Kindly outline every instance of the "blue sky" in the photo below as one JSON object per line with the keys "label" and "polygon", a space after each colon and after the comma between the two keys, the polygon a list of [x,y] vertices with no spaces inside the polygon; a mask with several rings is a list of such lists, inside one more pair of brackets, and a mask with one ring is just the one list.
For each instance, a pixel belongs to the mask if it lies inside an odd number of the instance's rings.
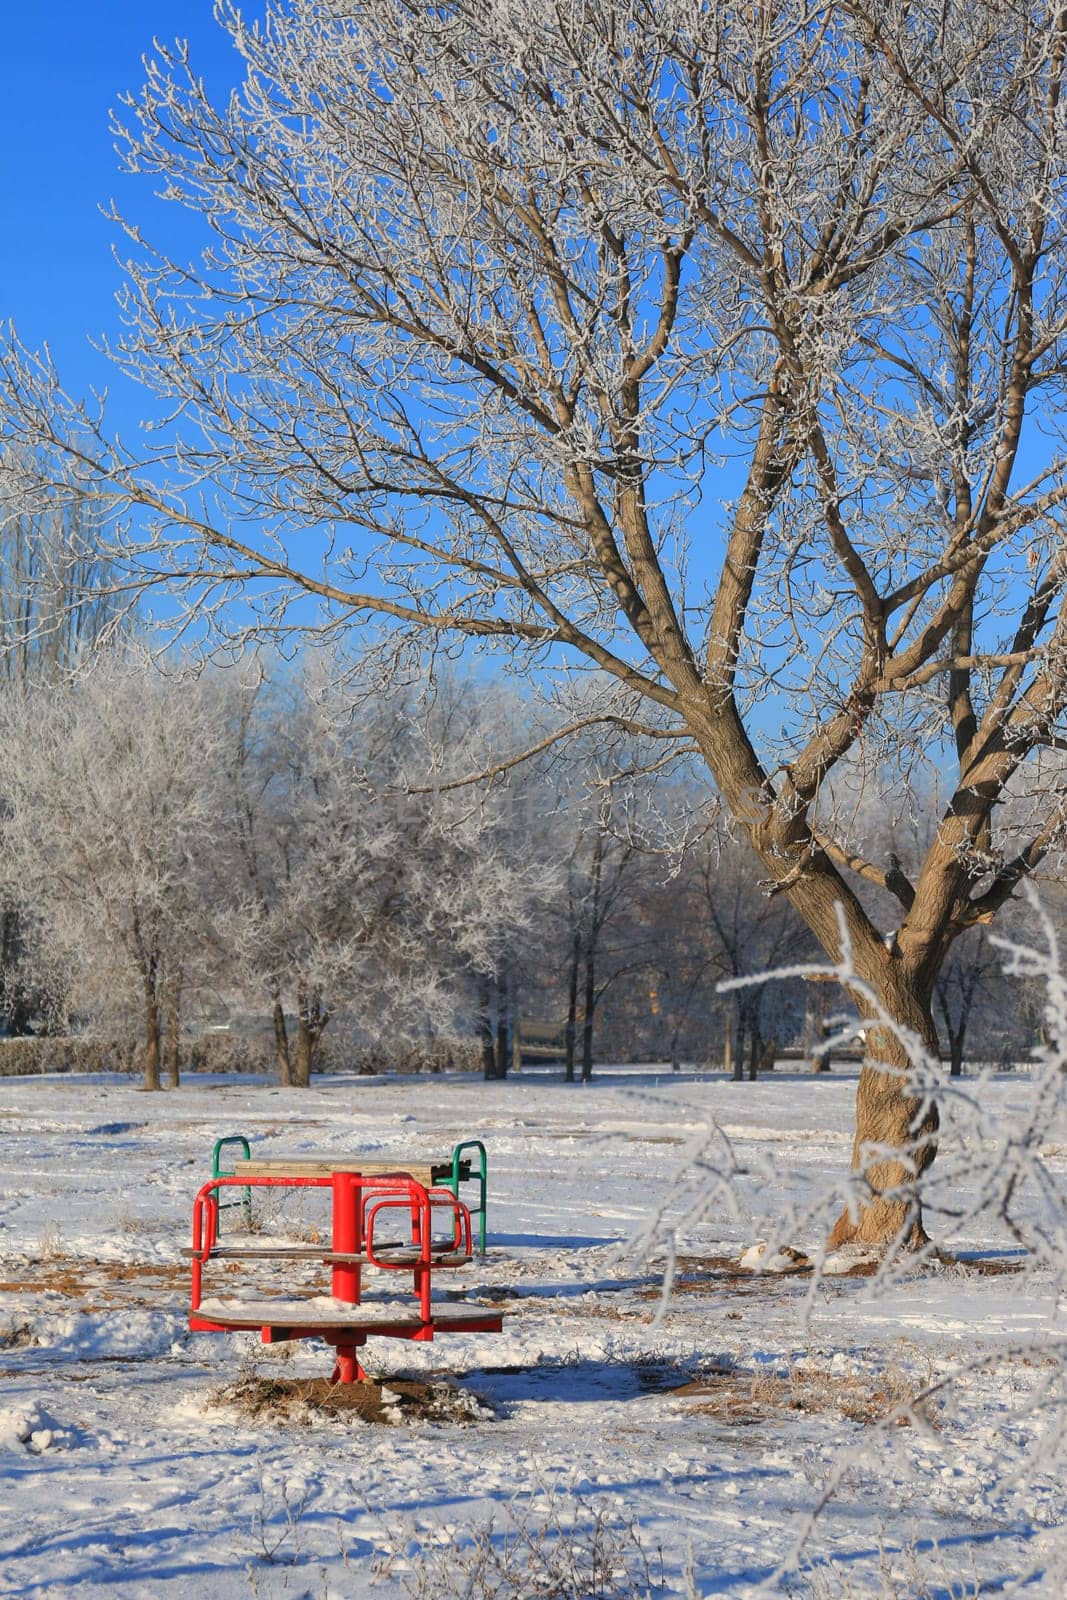
{"label": "blue sky", "polygon": [[143,184],[121,173],[107,122],[122,90],[138,90],[143,78],[142,55],[151,50],[152,39],[189,38],[198,67],[209,82],[223,89],[238,76],[239,61],[212,16],[211,0],[58,0],[29,2],[6,7],[0,93],[0,321],[13,321],[24,340],[34,347],[49,340],[67,387],[76,394],[114,378],[113,369],[89,347],[89,337],[116,327],[114,296],[121,277],[111,252],[121,238],[99,211],[112,198],[143,221],[150,206]]}

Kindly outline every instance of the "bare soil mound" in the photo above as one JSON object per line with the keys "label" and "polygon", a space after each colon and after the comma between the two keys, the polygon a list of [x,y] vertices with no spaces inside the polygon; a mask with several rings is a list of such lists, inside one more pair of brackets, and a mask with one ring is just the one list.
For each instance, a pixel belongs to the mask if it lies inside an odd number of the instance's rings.
{"label": "bare soil mound", "polygon": [[324,1378],[290,1379],[246,1375],[213,1391],[208,1404],[239,1414],[243,1420],[264,1423],[287,1422],[304,1425],[321,1418],[388,1426],[402,1426],[428,1422],[471,1423],[493,1420],[493,1413],[482,1400],[451,1381],[439,1378],[429,1380],[399,1377],[380,1382],[373,1380],[342,1385]]}

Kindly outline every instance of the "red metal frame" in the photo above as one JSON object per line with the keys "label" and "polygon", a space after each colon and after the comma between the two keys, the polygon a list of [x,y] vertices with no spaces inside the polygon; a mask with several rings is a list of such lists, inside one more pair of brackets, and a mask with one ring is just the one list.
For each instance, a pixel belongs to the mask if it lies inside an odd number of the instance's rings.
{"label": "red metal frame", "polygon": [[[322,1255],[362,1256],[364,1261],[331,1261],[331,1291],[334,1298],[350,1305],[361,1304],[363,1264],[390,1271],[411,1271],[420,1320],[419,1326],[375,1324],[375,1335],[432,1342],[436,1328],[430,1290],[435,1258],[445,1253],[472,1254],[471,1212],[449,1188],[427,1187],[403,1172],[364,1177],[355,1171],[338,1171],[329,1176],[217,1176],[202,1186],[193,1203],[190,1328],[196,1331],[235,1331],[233,1323],[222,1324],[201,1313],[204,1268],[218,1240],[219,1189],[230,1186],[274,1188],[330,1188],[332,1246]],[[367,1378],[356,1353],[367,1341],[368,1331],[335,1326],[286,1325],[257,1321],[239,1325],[260,1330],[263,1343],[317,1337],[336,1348],[333,1382],[363,1381]],[[407,1260],[394,1260],[374,1243],[375,1222],[383,1211],[401,1210],[409,1216],[411,1239]],[[452,1217],[452,1237],[447,1243],[433,1241],[433,1212],[447,1207]],[[465,1331],[500,1331],[502,1315],[488,1312],[484,1318],[462,1323]],[[448,1315],[445,1309],[436,1321],[447,1331]],[[410,1248],[418,1249],[416,1260],[410,1260]]]}

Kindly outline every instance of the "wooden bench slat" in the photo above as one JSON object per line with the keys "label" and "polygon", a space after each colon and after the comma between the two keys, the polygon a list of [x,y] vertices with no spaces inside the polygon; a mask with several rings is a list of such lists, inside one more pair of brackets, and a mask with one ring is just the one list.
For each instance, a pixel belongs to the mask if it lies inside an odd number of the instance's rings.
{"label": "wooden bench slat", "polygon": [[[329,1246],[269,1246],[218,1244],[212,1250],[209,1259],[234,1260],[325,1261],[328,1257],[336,1264],[349,1264],[354,1265],[366,1262],[366,1254],[356,1253],[346,1255],[330,1252]],[[188,1258],[198,1254],[191,1246],[182,1247],[181,1254]]]}
{"label": "wooden bench slat", "polygon": [[[371,1332],[387,1327],[418,1328],[427,1326],[416,1305],[367,1302],[352,1306],[337,1303],[331,1307],[312,1302],[266,1300],[253,1301],[207,1300],[190,1316],[227,1327],[334,1328]],[[431,1309],[430,1325],[444,1329],[497,1318],[503,1314],[496,1308],[436,1304]]]}
{"label": "wooden bench slat", "polygon": [[[368,1158],[340,1153],[330,1157],[279,1157],[239,1159],[234,1162],[233,1176],[265,1176],[328,1177],[334,1172],[355,1172],[367,1176],[379,1176],[397,1174],[411,1177],[425,1186],[440,1182],[452,1176],[452,1162],[406,1161],[402,1158],[388,1159]],[[470,1179],[470,1161],[460,1162],[459,1173],[462,1182]]]}
{"label": "wooden bench slat", "polygon": [[[422,1259],[417,1249],[410,1250],[381,1250],[377,1252],[378,1260],[389,1264],[385,1271],[392,1267],[401,1268],[412,1268]],[[469,1264],[473,1258],[468,1254],[452,1251],[442,1251],[431,1256],[431,1268],[441,1267],[454,1267]],[[343,1264],[356,1259],[339,1253],[328,1252],[321,1258],[328,1264]],[[373,1266],[364,1255],[362,1261]]]}
{"label": "wooden bench slat", "polygon": [[[269,1260],[313,1261],[331,1265],[373,1265],[365,1253],[336,1252],[320,1246],[263,1247],[251,1246],[217,1245],[210,1253],[209,1260],[227,1260],[244,1261]],[[421,1259],[417,1249],[379,1249],[378,1257],[397,1267],[413,1267]],[[468,1264],[473,1259],[470,1255],[455,1251],[440,1251],[432,1254],[431,1267],[454,1267]],[[181,1248],[182,1257],[191,1258],[197,1253],[191,1246]]]}

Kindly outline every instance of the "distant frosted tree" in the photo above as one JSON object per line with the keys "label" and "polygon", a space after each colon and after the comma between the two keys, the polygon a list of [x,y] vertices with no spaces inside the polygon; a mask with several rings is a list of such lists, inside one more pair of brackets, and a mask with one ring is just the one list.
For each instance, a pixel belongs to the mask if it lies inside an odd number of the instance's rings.
{"label": "distant frosted tree", "polygon": [[21,508],[15,498],[0,523],[0,682],[21,687],[40,679],[54,681],[74,668],[100,642],[118,629],[127,612],[117,571],[103,552],[101,524],[87,501],[72,498],[34,510]]}
{"label": "distant frosted tree", "polygon": [[160,669],[147,650],[131,646],[99,659],[73,682],[35,684],[0,701],[0,788],[7,810],[4,824],[8,877],[72,975],[74,1004],[106,1014],[119,1003],[136,1005],[144,1023],[144,1087],[158,1090],[165,1044],[172,1081],[177,1078],[177,1041],[183,992],[204,977],[211,905],[217,890],[212,853],[219,840],[222,760],[226,723],[219,710],[222,685],[215,675]]}
{"label": "distant frosted tree", "polygon": [[[126,610],[114,567],[102,553],[99,523],[87,502],[74,499],[33,512],[19,507],[17,498],[0,524],[0,691],[20,693],[33,683],[58,683],[122,624]],[[38,938],[39,921],[7,897],[0,908],[0,1009],[10,1033],[24,1033],[34,1019],[48,1016],[58,995],[60,976]],[[3,826],[0,820],[0,880],[3,875]]]}
{"label": "distant frosted tree", "polygon": [[[227,940],[237,954],[245,989],[264,994],[272,1008],[281,1079],[303,1086],[308,1082],[322,1034],[336,1011],[344,1011],[363,1039],[399,1042],[461,1027],[472,975],[496,972],[509,940],[528,927],[534,908],[553,888],[550,864],[530,854],[515,834],[513,796],[502,784],[495,788],[454,781],[491,760],[491,694],[444,674],[430,694],[383,686],[362,676],[359,660],[318,655],[284,684],[247,689],[240,733],[230,750],[231,813],[239,865],[235,905],[227,920]],[[296,1038],[290,1040],[287,1016],[296,1018]]]}

